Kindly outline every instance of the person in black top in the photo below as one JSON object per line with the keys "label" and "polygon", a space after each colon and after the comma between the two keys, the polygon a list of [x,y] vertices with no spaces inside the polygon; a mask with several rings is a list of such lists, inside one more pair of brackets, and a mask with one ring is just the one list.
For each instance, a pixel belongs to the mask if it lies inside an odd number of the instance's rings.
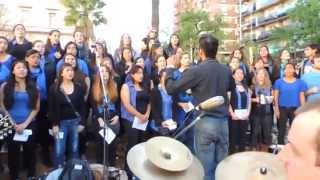
{"label": "person in black top", "polygon": [[251,80],[249,67],[248,64],[247,60],[243,51],[243,48],[242,47],[238,49],[236,49],[231,53],[230,58],[230,59],[234,58],[238,58],[239,60],[239,64],[240,66],[243,70],[244,74],[244,78],[247,85],[250,85],[251,84],[250,80]]}
{"label": "person in black top", "polygon": [[[65,151],[67,147],[69,151],[70,158],[79,158],[79,138],[78,131],[84,130],[82,125],[85,112],[85,104],[84,100],[85,92],[83,92],[83,88],[78,84],[73,81],[74,75],[74,70],[71,64],[65,63],[59,72],[57,82],[50,87],[49,96],[49,118],[53,124],[52,132],[54,136],[55,140],[55,151],[54,155],[55,163],[54,161],[56,167],[62,166],[64,162],[65,156]],[[67,144],[67,139],[69,139],[69,144]]]}
{"label": "person in black top", "polygon": [[121,53],[121,59],[118,63],[117,61],[116,70],[116,71],[119,75],[121,80],[121,85],[125,82],[127,75],[130,71],[134,63],[134,59],[133,57],[132,50],[128,48],[123,48],[122,52]]}
{"label": "person in black top", "polygon": [[49,35],[45,45],[45,54],[44,52],[45,57],[49,59],[51,61],[53,61],[57,63],[62,57],[63,51],[61,47],[60,40],[60,36],[61,34],[59,30],[55,29],[49,32]]}
{"label": "person in black top", "polygon": [[[135,120],[141,123],[148,123],[149,118],[151,109],[150,98],[150,87],[147,87],[143,82],[143,68],[137,65],[133,65],[130,71],[129,76],[129,80],[124,84],[122,86],[120,94],[121,100],[121,116],[122,120],[121,123],[123,123],[128,139],[127,150],[126,154],[133,146],[139,143],[144,141],[146,138],[146,131],[140,130],[132,127],[133,123]],[[132,174],[128,167],[127,162],[125,168],[128,173],[129,179],[132,175]]]}
{"label": "person in black top", "polygon": [[[173,98],[167,92],[165,88],[165,69],[163,69],[159,72],[160,80],[159,85],[156,86],[152,89],[151,94],[151,116],[152,118],[150,126],[153,131],[154,135],[168,135],[176,130],[177,125],[178,124],[174,121],[173,104]],[[173,125],[175,125],[176,126],[174,129]]]}
{"label": "person in black top", "polygon": [[[112,72],[107,65],[101,65],[101,74],[103,79],[101,80],[99,73],[95,75],[92,89],[93,111],[94,126],[96,131],[97,149],[97,159],[98,163],[103,163],[103,143],[106,141],[98,134],[99,130],[105,128],[105,122],[108,121],[107,125],[115,134],[119,134],[120,122],[119,124],[120,103],[117,89],[117,85],[113,78]],[[107,145],[108,150],[109,148],[108,161],[109,166],[115,166],[116,154],[116,140],[113,140],[111,144]],[[105,93],[103,90],[102,83],[104,83],[105,89]],[[104,92],[107,97],[104,97]]]}
{"label": "person in black top", "polygon": [[171,56],[176,54],[177,50],[180,46],[180,39],[178,35],[179,34],[175,34],[175,33],[170,36],[170,41],[168,47],[167,46],[164,50],[164,53],[166,57],[167,58]]}
{"label": "person in black top", "polygon": [[229,111],[231,117],[230,140],[231,152],[241,152],[245,150],[246,140],[246,131],[248,127],[248,122],[251,109],[251,92],[245,82],[243,69],[240,67],[233,71],[234,84],[231,89],[231,93]]}
{"label": "person in black top", "polygon": [[160,83],[160,72],[164,69],[166,68],[166,60],[164,56],[157,56],[156,59],[155,63],[155,67],[153,71],[152,70],[151,78],[155,87]]}
{"label": "person in black top", "polygon": [[201,63],[183,72],[181,79],[174,81],[173,74],[174,68],[174,59],[170,58],[167,61],[168,67],[171,67],[167,71],[166,89],[169,94],[173,94],[191,89],[196,105],[214,96],[223,96],[225,100],[224,104],[213,109],[204,112],[204,114],[194,128],[195,148],[195,153],[203,165],[205,170],[205,180],[214,180],[215,169],[218,163],[228,155],[228,107],[227,92],[230,88],[231,74],[227,66],[220,64],[216,59],[215,60],[218,48],[218,40],[209,34],[203,34],[199,40],[199,55]]}
{"label": "person in black top", "polygon": [[14,37],[10,42],[9,45],[9,54],[11,54],[13,56],[18,60],[24,60],[27,49],[28,50],[32,48],[32,43],[28,41],[25,37],[26,30],[23,24],[16,24],[13,29]]}

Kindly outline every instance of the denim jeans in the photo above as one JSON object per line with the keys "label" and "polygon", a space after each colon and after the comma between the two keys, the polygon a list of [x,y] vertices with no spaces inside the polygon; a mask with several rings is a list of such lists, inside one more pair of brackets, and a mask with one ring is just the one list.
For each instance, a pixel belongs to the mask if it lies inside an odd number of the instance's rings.
{"label": "denim jeans", "polygon": [[[59,125],[59,133],[61,132],[63,133],[63,137],[55,138],[55,165],[56,167],[63,166],[65,160],[66,148],[68,148],[68,155],[71,155],[70,159],[77,158],[79,158],[79,141],[78,126],[80,122],[81,121],[77,118],[74,119],[62,120]],[[68,141],[68,146],[67,144]]]}
{"label": "denim jeans", "polygon": [[220,161],[224,159],[228,154],[229,139],[228,118],[217,118],[207,115],[202,117],[200,121],[195,125],[194,130],[194,146],[195,154],[202,164],[205,172],[205,176],[204,180],[215,180],[215,171],[216,167]]}

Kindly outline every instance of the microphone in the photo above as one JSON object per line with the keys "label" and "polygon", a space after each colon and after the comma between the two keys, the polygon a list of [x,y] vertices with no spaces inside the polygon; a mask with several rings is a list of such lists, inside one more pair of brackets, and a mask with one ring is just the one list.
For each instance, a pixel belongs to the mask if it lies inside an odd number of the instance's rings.
{"label": "microphone", "polygon": [[209,111],[223,104],[224,104],[225,101],[223,96],[215,96],[213,97],[208,99],[198,105],[195,109],[198,110]]}
{"label": "microphone", "polygon": [[[208,99],[204,101],[194,108],[197,110],[209,111],[225,103],[224,98],[223,96],[215,96],[213,97]],[[193,121],[187,126],[179,132],[174,134],[174,139],[176,139],[178,138],[192,127],[199,121],[204,114],[202,113]],[[185,120],[187,119],[186,117]]]}

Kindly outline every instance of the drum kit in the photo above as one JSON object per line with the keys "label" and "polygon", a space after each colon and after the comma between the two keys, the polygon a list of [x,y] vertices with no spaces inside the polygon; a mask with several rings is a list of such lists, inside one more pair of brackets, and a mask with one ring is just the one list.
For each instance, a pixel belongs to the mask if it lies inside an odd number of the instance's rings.
{"label": "drum kit", "polygon": [[[199,160],[193,156],[189,149],[182,143],[172,138],[160,136],[152,138],[146,142],[137,145],[130,149],[127,156],[127,162],[130,169],[139,179],[144,180],[202,180],[204,177],[204,170]],[[285,169],[283,163],[274,154],[262,152],[245,152],[232,155],[220,162],[216,170],[216,180],[286,180],[287,178]]]}
{"label": "drum kit", "polygon": [[[127,162],[130,169],[139,180],[202,180],[204,177],[204,170],[200,162],[183,143],[169,137],[159,136],[150,139],[146,142],[141,143],[136,145],[130,149],[127,155]],[[219,163],[216,169],[215,180],[286,180],[287,178],[285,169],[283,163],[274,154],[262,152],[242,152],[229,156]],[[126,172],[117,168],[109,167],[108,168],[109,175],[108,180],[128,180]],[[90,164],[90,167],[97,179],[103,179],[103,172],[104,168],[102,164]],[[51,172],[43,179],[48,180],[53,180],[60,176],[62,169],[60,168]]]}

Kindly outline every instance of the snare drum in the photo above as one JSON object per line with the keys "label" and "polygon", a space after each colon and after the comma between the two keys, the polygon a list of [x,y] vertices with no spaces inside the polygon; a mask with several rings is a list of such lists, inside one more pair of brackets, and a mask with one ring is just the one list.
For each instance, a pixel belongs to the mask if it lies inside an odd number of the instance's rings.
{"label": "snare drum", "polygon": [[[123,170],[121,170],[117,168],[113,167],[109,167],[108,169],[109,177],[108,175],[108,180],[128,180],[127,173]],[[90,167],[93,173],[96,180],[103,180],[103,172],[104,166],[101,164],[90,164]]]}

